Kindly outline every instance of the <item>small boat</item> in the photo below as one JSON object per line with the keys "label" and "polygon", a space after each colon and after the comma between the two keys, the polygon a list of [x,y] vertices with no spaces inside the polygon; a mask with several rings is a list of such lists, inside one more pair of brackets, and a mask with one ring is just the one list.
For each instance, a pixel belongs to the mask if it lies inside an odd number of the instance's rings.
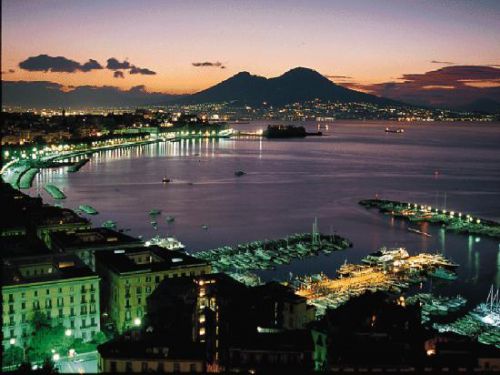
{"label": "small boat", "polygon": [[436,278],[439,278],[447,280],[455,280],[457,279],[457,275],[453,272],[447,270],[441,267],[439,267],[429,274],[429,275]]}
{"label": "small boat", "polygon": [[103,228],[113,229],[116,228],[116,222],[115,222],[111,220],[108,220],[102,223],[102,225]]}
{"label": "small boat", "polygon": [[170,223],[175,221],[175,217],[170,215],[169,214],[166,218],[166,222]]}
{"label": "small boat", "polygon": [[241,170],[238,170],[234,172],[235,176],[239,177],[244,175],[246,174],[245,172]]}
{"label": "small boat", "polygon": [[419,234],[423,235],[427,237],[432,237],[432,235],[430,235],[430,234],[419,230],[415,228],[407,227],[408,231]]}
{"label": "small boat", "polygon": [[149,215],[154,216],[160,215],[161,214],[161,210],[159,209],[151,209],[149,213]]}
{"label": "small boat", "polygon": [[208,225],[204,224],[200,227],[203,228],[201,229],[208,230]]}
{"label": "small boat", "polygon": [[400,128],[396,129],[391,129],[393,128],[386,127],[385,130],[386,133],[404,133],[404,129]]}
{"label": "small boat", "polygon": [[173,181],[169,178],[165,177],[162,179],[162,183],[169,183]]}

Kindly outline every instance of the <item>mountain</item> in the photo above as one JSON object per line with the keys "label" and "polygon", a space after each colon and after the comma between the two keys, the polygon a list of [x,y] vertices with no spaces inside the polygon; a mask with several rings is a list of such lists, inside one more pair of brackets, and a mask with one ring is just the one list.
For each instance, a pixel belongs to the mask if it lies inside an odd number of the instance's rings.
{"label": "mountain", "polygon": [[199,92],[174,101],[181,104],[194,104],[212,102],[228,102],[240,105],[260,105],[265,102],[269,104],[278,106],[286,104],[316,99],[327,101],[352,102],[352,101],[386,105],[402,103],[396,101],[367,94],[353,90],[337,85],[316,71],[307,68],[299,67],[291,70],[278,77],[268,78],[252,75],[247,72],[241,72],[218,84]]}
{"label": "mountain", "polygon": [[101,107],[133,107],[149,105],[153,105],[170,100],[177,96],[167,94],[150,92],[146,91],[144,86],[137,86],[127,90],[120,90],[119,88],[110,86],[81,86],[72,88],[68,90],[61,85],[57,83],[46,81],[2,81],[2,105],[11,106],[17,106],[37,108],[48,108],[67,107],[78,108]]}

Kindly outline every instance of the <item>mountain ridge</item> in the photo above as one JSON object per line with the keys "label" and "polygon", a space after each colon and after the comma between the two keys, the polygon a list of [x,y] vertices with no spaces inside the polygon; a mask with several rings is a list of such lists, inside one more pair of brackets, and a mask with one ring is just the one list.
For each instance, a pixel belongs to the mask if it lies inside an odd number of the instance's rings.
{"label": "mountain ridge", "polygon": [[240,72],[225,80],[206,89],[173,101],[182,104],[198,104],[212,102],[227,102],[239,105],[261,105],[265,103],[272,105],[282,105],[316,99],[343,102],[364,102],[383,105],[403,105],[403,103],[390,99],[375,96],[350,89],[336,84],[313,69],[302,67],[295,67],[277,77],[267,78],[252,74],[246,71]]}

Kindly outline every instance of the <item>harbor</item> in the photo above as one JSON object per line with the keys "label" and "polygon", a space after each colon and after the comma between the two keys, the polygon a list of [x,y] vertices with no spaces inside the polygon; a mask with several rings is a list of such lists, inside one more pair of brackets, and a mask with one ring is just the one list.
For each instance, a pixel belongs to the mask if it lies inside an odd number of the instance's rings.
{"label": "harbor", "polygon": [[423,204],[375,199],[361,200],[359,204],[368,209],[373,208],[377,208],[380,212],[395,217],[399,217],[415,223],[424,222],[440,225],[446,230],[456,233],[487,236],[495,238],[500,238],[500,223],[497,222],[450,210],[442,209]]}
{"label": "harbor", "polygon": [[499,291],[492,286],[491,287],[485,302],[481,303],[464,316],[450,323],[434,323],[433,328],[440,332],[452,332],[464,336],[476,338],[481,344],[492,345],[500,349],[500,310]]}
{"label": "harbor", "polygon": [[409,288],[411,284],[419,284],[438,269],[446,269],[451,273],[458,265],[439,254],[421,253],[411,256],[404,248],[392,249],[382,249],[369,255],[363,259],[364,264],[353,264],[345,263],[338,269],[338,278],[330,278],[322,273],[314,275],[296,277],[289,283],[295,289],[296,294],[307,298],[310,304],[316,306],[318,315],[323,315],[327,308],[336,308],[351,299],[367,292],[388,292],[398,294]]}
{"label": "harbor", "polygon": [[240,272],[256,270],[272,269],[280,265],[289,264],[292,260],[315,256],[321,254],[326,254],[345,249],[352,246],[350,241],[337,235],[328,235],[320,234],[317,229],[317,220],[313,224],[313,229],[311,233],[302,233],[294,234],[282,239],[260,241],[256,241],[240,244],[236,246],[224,246],[219,248],[197,252],[192,256],[211,262],[214,272]]}

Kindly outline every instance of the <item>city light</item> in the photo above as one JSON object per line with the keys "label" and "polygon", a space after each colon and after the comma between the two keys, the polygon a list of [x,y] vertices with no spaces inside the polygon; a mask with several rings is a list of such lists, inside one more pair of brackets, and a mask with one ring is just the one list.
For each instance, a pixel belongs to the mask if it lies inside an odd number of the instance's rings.
{"label": "city light", "polygon": [[136,326],[140,326],[141,324],[141,319],[139,318],[135,318],[134,321],[134,325]]}

